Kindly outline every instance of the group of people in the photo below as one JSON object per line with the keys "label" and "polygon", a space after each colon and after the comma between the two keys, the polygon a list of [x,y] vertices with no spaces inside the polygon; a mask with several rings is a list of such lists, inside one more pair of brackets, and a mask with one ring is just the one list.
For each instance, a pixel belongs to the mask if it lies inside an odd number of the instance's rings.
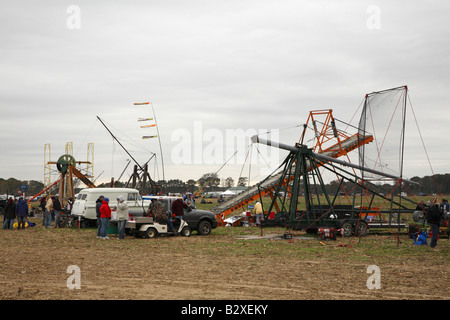
{"label": "group of people", "polygon": [[[96,201],[96,208],[97,226],[98,224],[97,233],[97,238],[105,240],[110,238],[107,235],[109,224],[111,217],[112,210],[109,204],[110,200],[104,196],[100,196]],[[125,226],[129,216],[128,211],[128,207],[127,203],[122,196],[118,196],[116,200],[117,200],[117,204],[113,208],[115,211],[116,209],[119,234],[119,240],[123,240],[125,233]]]}
{"label": "group of people", "polygon": [[154,218],[157,223],[162,224],[168,224],[168,231],[176,235],[177,233],[174,226],[172,219],[173,218],[180,220],[183,220],[184,216],[184,210],[190,211],[195,208],[195,203],[193,197],[183,195],[183,198],[177,198],[172,204],[171,209],[172,213],[172,217],[169,216],[168,213],[161,202],[159,202],[156,198],[152,198],[151,203],[148,210],[147,209],[146,215]]}
{"label": "group of people", "polygon": [[18,224],[17,229],[25,229],[26,216],[28,215],[28,205],[26,201],[21,196],[16,204],[15,200],[11,196],[7,202],[4,209],[4,216],[3,229],[10,229],[10,230],[14,229],[14,225],[16,218]]}
{"label": "group of people", "polygon": [[[58,223],[61,215],[63,211],[58,193],[54,196],[49,196],[49,198],[44,197],[40,199],[40,207],[43,213],[43,217],[42,224],[46,229],[52,227],[52,221],[54,221],[54,228],[58,227]],[[73,198],[69,198],[66,205],[65,209],[69,214],[71,211],[74,203]]]}
{"label": "group of people", "polygon": [[450,206],[447,200],[444,198],[440,204],[437,197],[434,197],[425,204],[424,201],[421,201],[416,208],[416,210],[421,210],[426,214],[426,218],[427,222],[430,226],[431,233],[432,237],[431,236],[430,248],[436,248],[438,237],[439,232],[439,228],[441,224],[442,218],[447,216],[450,212]]}
{"label": "group of people", "polygon": [[[3,229],[14,229],[15,220],[17,219],[17,229],[25,229],[26,218],[30,213],[27,201],[20,197],[17,203],[11,196],[7,202],[4,209],[4,214]],[[57,228],[60,216],[63,211],[59,199],[59,195],[47,197],[41,198],[39,206],[41,209],[43,214],[42,225],[46,228],[52,228],[52,220]],[[72,198],[69,199],[65,208],[70,214],[74,202]]]}
{"label": "group of people", "polygon": [[[129,219],[128,206],[122,195],[117,197],[117,202],[115,206],[110,206],[110,199],[103,196],[100,196],[96,201],[97,233],[97,238],[105,240],[110,239],[107,235],[109,224],[111,218],[112,210],[116,211],[117,215],[118,231],[119,235],[118,239],[120,240],[124,239],[126,222]],[[172,204],[172,216],[169,215],[162,203],[155,198],[152,199],[148,209],[146,212],[146,216],[151,217],[158,223],[168,225],[168,231],[177,234],[173,223],[172,218],[182,220],[184,215],[184,210],[190,211],[195,208],[194,199],[188,195],[184,195],[183,197],[175,200]]]}

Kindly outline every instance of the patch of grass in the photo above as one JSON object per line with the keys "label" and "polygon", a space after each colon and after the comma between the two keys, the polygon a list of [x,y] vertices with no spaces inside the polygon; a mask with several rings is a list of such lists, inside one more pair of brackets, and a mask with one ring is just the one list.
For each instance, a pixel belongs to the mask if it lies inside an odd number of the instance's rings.
{"label": "patch of grass", "polygon": [[[351,262],[364,263],[371,261],[397,263],[415,259],[432,259],[439,263],[449,263],[450,240],[443,238],[438,241],[439,252],[431,251],[428,246],[413,246],[413,240],[408,238],[406,234],[400,234],[400,245],[394,234],[370,234],[362,238],[352,237],[346,238],[338,237],[336,241],[320,241],[313,235],[309,235],[299,232],[294,232],[294,238],[290,240],[281,238],[287,229],[282,228],[266,228],[262,229],[254,227],[219,227],[213,230],[210,236],[200,236],[195,233],[190,238],[180,237],[159,237],[155,239],[138,239],[128,236],[123,242],[113,239],[105,241],[96,239],[96,228],[79,229],[75,228],[58,228],[46,229],[42,227],[40,219],[32,217],[31,221],[37,223],[36,227],[24,231],[35,233],[39,240],[49,245],[58,242],[62,248],[69,246],[81,249],[86,248],[98,248],[98,250],[123,250],[135,252],[153,250],[157,252],[166,252],[170,254],[188,254],[196,256],[205,256],[226,258],[233,257],[266,258],[264,257],[293,258],[305,260],[328,259]],[[15,230],[10,232],[5,230],[2,241],[6,245],[17,237],[14,233],[24,232]],[[276,235],[277,238],[257,238],[262,235]],[[295,238],[296,236],[309,237],[308,240]],[[253,236],[252,239],[241,239],[246,236]]]}

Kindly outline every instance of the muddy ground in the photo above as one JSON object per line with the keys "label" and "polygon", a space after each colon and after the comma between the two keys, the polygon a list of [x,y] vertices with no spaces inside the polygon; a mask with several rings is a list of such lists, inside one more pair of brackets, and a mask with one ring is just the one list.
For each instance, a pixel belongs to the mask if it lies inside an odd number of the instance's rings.
{"label": "muddy ground", "polygon": [[[96,238],[96,229],[44,229],[37,219],[37,226],[23,230],[0,230],[0,299],[29,300],[67,299],[108,300],[112,299],[217,300],[306,300],[327,299],[331,300],[388,299],[450,300],[449,286],[450,272],[449,254],[450,242],[446,239],[439,239],[439,251],[433,251],[425,246],[413,246],[405,234],[401,237],[402,242],[398,247],[392,235],[370,235],[363,239],[340,239],[321,243],[315,238],[303,238],[284,240],[270,236],[286,232],[279,229],[266,229],[261,239],[247,239],[249,235],[260,236],[259,229],[218,228],[210,236],[201,236],[194,234],[190,237],[163,237],[155,239],[137,239],[131,236],[121,241],[116,239],[102,240]],[[381,288],[369,290],[367,286],[368,275],[367,268],[371,265],[379,265]],[[73,274],[67,272],[69,266],[78,266],[80,271],[80,289],[68,289],[68,280]],[[78,282],[69,280],[69,286]]]}

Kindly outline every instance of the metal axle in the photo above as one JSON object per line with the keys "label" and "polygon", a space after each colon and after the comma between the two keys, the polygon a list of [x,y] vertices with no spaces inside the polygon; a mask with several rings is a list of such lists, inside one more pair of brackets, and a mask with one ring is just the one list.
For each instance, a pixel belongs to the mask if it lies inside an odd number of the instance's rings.
{"label": "metal axle", "polygon": [[[339,164],[344,166],[353,168],[379,175],[396,180],[401,180],[405,182],[417,184],[417,183],[412,181],[401,178],[400,177],[385,173],[377,170],[371,169],[354,164],[341,160],[336,159],[332,157],[326,156],[319,153],[312,152],[315,157],[327,162],[331,162]],[[302,145],[291,146],[283,143],[275,142],[261,138],[255,135],[250,138],[254,144],[255,142],[272,146],[295,153],[301,148],[307,148],[306,146]]]}

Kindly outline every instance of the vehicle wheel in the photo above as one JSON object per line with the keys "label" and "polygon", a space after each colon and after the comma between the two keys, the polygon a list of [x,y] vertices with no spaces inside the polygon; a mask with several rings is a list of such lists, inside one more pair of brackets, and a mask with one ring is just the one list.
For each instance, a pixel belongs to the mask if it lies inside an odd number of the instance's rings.
{"label": "vehicle wheel", "polygon": [[367,223],[363,221],[359,221],[355,229],[355,235],[358,236],[363,237],[367,235],[368,231],[368,227]]}
{"label": "vehicle wheel", "polygon": [[348,237],[352,236],[353,232],[353,228],[351,223],[349,222],[344,222],[341,227],[343,230],[343,235],[344,237]]}
{"label": "vehicle wheel", "polygon": [[145,231],[144,236],[146,238],[155,238],[157,235],[158,234],[156,229],[154,228],[149,228]]}
{"label": "vehicle wheel", "polygon": [[197,232],[201,235],[208,235],[211,233],[212,227],[209,221],[204,220],[200,222],[197,228]]}
{"label": "vehicle wheel", "polygon": [[191,229],[188,227],[184,227],[181,232],[181,235],[187,237],[189,237],[191,234]]}
{"label": "vehicle wheel", "polygon": [[90,222],[87,220],[82,220],[80,226],[82,228],[89,228],[90,226]]}
{"label": "vehicle wheel", "polygon": [[78,221],[79,223],[78,219],[75,218],[71,220],[71,226],[74,228],[78,228]]}
{"label": "vehicle wheel", "polygon": [[64,220],[60,219],[58,222],[58,224],[57,224],[59,228],[64,228],[66,226],[67,222]]}

